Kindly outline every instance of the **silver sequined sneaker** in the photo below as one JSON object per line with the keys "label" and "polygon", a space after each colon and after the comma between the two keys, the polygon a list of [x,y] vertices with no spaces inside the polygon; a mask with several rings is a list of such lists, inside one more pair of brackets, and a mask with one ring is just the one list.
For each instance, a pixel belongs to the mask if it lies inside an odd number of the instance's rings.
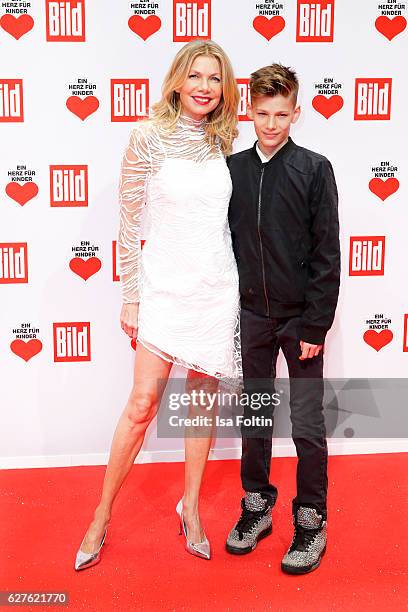
{"label": "silver sequined sneaker", "polygon": [[254,550],[258,541],[272,533],[272,517],[271,512],[272,506],[265,495],[265,498],[259,492],[246,492],[245,496],[241,501],[242,512],[238,521],[227,537],[226,550],[230,553],[239,555],[248,553]]}
{"label": "silver sequined sneaker", "polygon": [[317,568],[320,564],[321,559],[326,550],[327,532],[327,521],[313,508],[300,506],[297,510],[296,517],[292,516],[295,530],[292,542],[281,563],[281,567],[284,572],[292,574],[301,574],[309,572]]}

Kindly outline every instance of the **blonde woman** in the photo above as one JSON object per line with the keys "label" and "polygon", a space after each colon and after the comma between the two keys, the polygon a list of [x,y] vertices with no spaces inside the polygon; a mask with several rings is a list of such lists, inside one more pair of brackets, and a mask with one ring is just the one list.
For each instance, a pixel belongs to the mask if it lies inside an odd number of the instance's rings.
{"label": "blonde woman", "polygon": [[[167,381],[173,362],[188,368],[187,381],[205,376],[215,390],[218,379],[240,375],[239,334],[237,330],[239,307],[238,277],[227,219],[228,206],[232,188],[225,156],[230,154],[237,129],[238,90],[230,62],[222,48],[213,42],[196,40],[186,44],[177,54],[163,83],[161,100],[153,106],[153,118],[138,123],[132,131],[122,161],[120,184],[120,225],[118,245],[123,302],[120,319],[122,330],[132,338],[137,338],[133,386],[114,435],[100,501],[76,557],[75,570],[85,569],[98,562],[111,516],[113,502],[142,445],[147,427],[157,412],[164,386],[157,381]],[[210,431],[207,437],[185,437],[185,490],[177,508],[188,552],[206,559],[210,559],[210,546],[201,524],[199,514],[199,492],[211,442]],[[142,209],[146,206],[148,233],[141,253],[141,229]]]}

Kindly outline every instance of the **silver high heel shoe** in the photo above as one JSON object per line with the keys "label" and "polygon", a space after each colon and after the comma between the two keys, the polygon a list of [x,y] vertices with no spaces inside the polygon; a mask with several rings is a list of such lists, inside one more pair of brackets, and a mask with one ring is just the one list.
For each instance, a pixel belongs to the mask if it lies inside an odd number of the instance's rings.
{"label": "silver high heel shoe", "polygon": [[[100,560],[100,555],[101,549],[105,541],[107,532],[107,527],[106,527],[99,547],[97,551],[93,553],[85,553],[80,549],[77,551],[75,565],[75,570],[79,571],[90,567],[97,564]],[[83,540],[81,544],[82,547]]]}
{"label": "silver high heel shoe", "polygon": [[181,499],[178,503],[176,507],[176,511],[179,517],[180,521],[180,528],[179,535],[183,535],[181,534],[184,533],[185,541],[185,547],[187,551],[193,555],[209,560],[211,557],[210,545],[208,540],[206,536],[204,536],[204,541],[197,543],[193,543],[188,539],[187,530],[183,515],[183,500]]}

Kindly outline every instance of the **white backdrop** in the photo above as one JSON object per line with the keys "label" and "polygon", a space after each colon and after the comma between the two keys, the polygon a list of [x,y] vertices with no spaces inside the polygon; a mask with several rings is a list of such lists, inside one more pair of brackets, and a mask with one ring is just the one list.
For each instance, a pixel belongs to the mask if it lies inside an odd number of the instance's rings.
{"label": "white backdrop", "polygon": [[[306,2],[291,0],[275,3],[246,0],[214,0],[142,2],[73,1],[69,2],[14,2],[14,8],[1,8],[0,29],[0,289],[1,303],[0,344],[0,467],[105,463],[113,431],[131,388],[134,351],[119,325],[120,285],[114,278],[113,244],[118,232],[118,183],[121,158],[137,113],[143,114],[148,90],[150,103],[159,98],[162,79],[176,51],[182,46],[183,15],[199,15],[204,37],[210,36],[226,49],[243,90],[251,71],[277,60],[296,69],[301,83],[300,98],[303,114],[291,133],[295,142],[324,154],[332,161],[339,187],[342,255],[342,285],[336,319],[326,343],[326,375],[332,377],[405,377],[408,369],[407,188],[404,178],[408,159],[404,129],[408,86],[402,59],[408,55],[405,5],[389,2],[384,12],[378,0]],[[158,439],[151,427],[140,461],[182,459],[183,441]],[[329,442],[330,452],[369,452],[406,449],[405,440],[339,440]],[[66,360],[59,355],[58,333],[82,330],[85,323],[88,331],[85,355]],[[378,236],[385,247],[383,266],[374,257],[362,271],[358,254],[365,245],[378,245]],[[239,440],[217,440],[212,456],[218,458],[239,456]],[[250,147],[255,139],[252,122],[241,120],[235,151]],[[66,188],[61,202],[60,177],[78,175],[76,193]],[[294,448],[290,440],[276,440],[275,454],[294,454]],[[73,261],[82,246],[100,261]],[[130,92],[130,115],[121,115],[122,92]],[[95,96],[84,103],[70,98],[73,92]],[[322,30],[321,41],[310,38],[313,28]],[[372,105],[364,96],[369,92],[380,93]],[[352,254],[350,267],[350,238],[358,238]],[[280,360],[279,374],[286,376],[286,365]],[[318,24],[304,19],[316,15]],[[179,368],[172,375],[184,375]]]}

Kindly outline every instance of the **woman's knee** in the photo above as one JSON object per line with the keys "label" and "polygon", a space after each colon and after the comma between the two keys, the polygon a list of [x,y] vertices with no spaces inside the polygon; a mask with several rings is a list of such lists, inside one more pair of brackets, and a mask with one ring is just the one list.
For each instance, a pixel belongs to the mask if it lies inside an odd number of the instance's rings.
{"label": "woman's knee", "polygon": [[132,428],[138,425],[148,425],[154,416],[157,402],[156,395],[152,393],[135,390],[130,395],[126,412],[126,415]]}

